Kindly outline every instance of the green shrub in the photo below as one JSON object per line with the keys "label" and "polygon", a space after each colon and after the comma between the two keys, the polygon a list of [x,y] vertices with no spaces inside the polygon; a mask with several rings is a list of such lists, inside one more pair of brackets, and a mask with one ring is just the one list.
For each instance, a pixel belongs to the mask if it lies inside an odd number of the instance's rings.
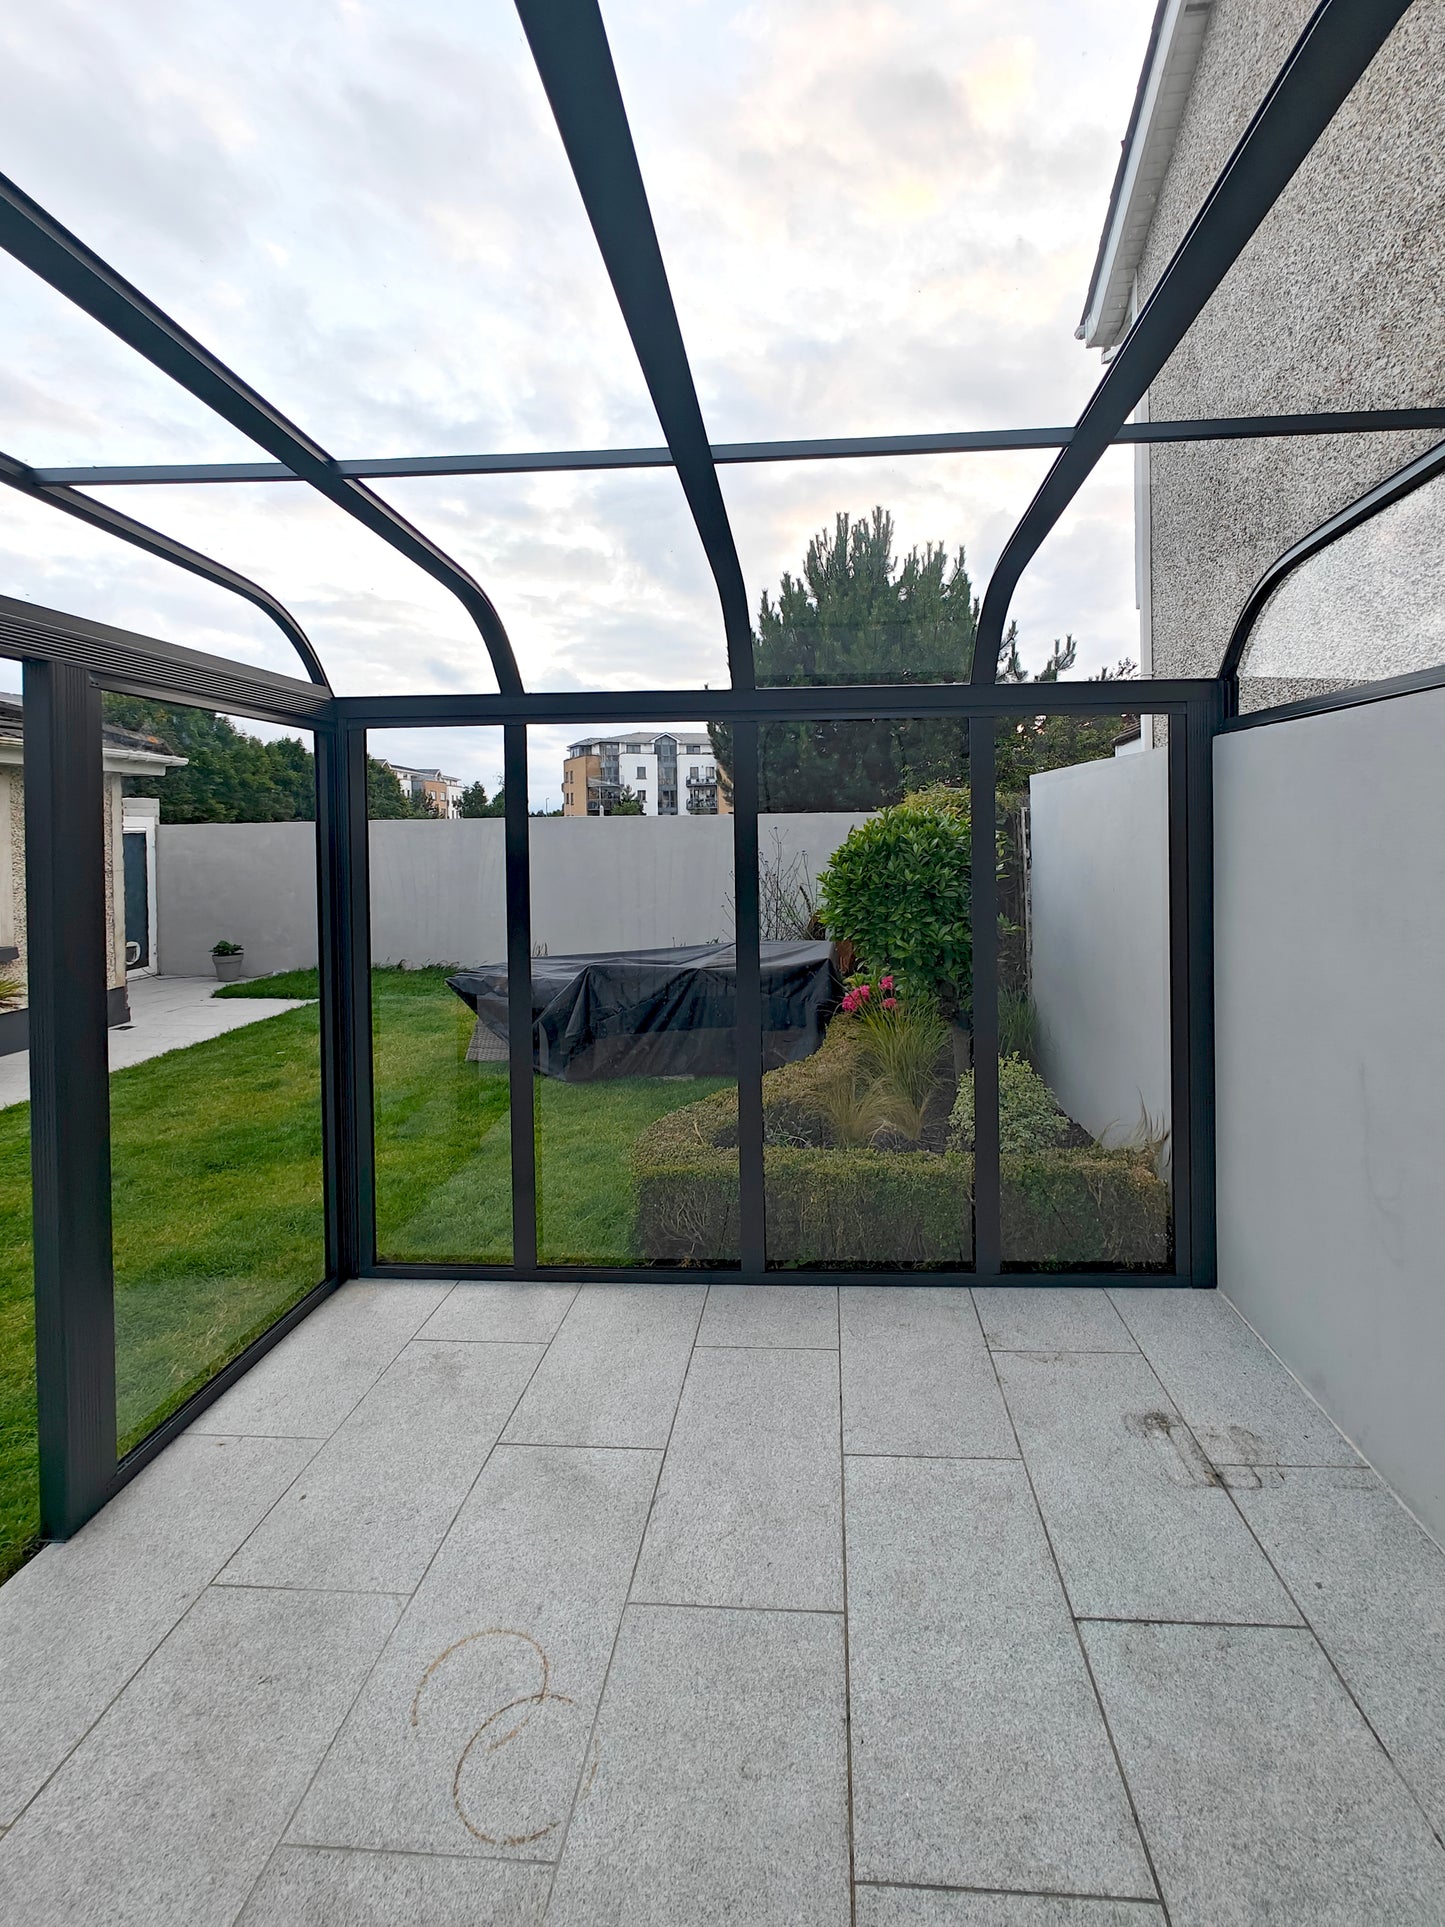
{"label": "green shrub", "polygon": [[950,1012],[967,1001],[971,978],[971,836],[966,804],[959,792],[947,792],[947,804],[926,792],[884,809],[849,833],[820,878],[819,907],[830,938],[853,943],[861,963],[872,972],[894,972],[910,990],[934,994]]}
{"label": "green shrub", "polygon": [[[1011,1055],[999,1059],[999,1132],[1001,1153],[1034,1152],[1060,1145],[1070,1129],[1070,1122],[1037,1072],[1022,1057]],[[958,1150],[972,1150],[974,1141],[974,1073],[970,1070],[960,1076],[957,1095],[950,1118],[949,1143]]]}
{"label": "green shrub", "polygon": [[998,993],[998,1043],[1000,1056],[1014,1056],[1034,1062],[1036,1058],[1038,1025],[1036,1008],[1027,992],[1001,986]]}
{"label": "green shrub", "polygon": [[[846,1038],[834,1046],[835,1025],[826,1052],[764,1076],[768,1251],[773,1262],[796,1266],[966,1265],[971,1257],[973,1159],[966,1150],[943,1154],[797,1143],[779,1135],[788,1119],[816,1128],[818,1092],[857,1046]],[[1001,1158],[1003,1250],[1009,1261],[1048,1268],[1161,1266],[1169,1252],[1169,1190],[1137,1154],[1092,1146],[1008,1152]],[[736,1092],[727,1090],[662,1117],[641,1134],[634,1149],[635,1249],[641,1262],[706,1264],[737,1254],[739,1213]]]}

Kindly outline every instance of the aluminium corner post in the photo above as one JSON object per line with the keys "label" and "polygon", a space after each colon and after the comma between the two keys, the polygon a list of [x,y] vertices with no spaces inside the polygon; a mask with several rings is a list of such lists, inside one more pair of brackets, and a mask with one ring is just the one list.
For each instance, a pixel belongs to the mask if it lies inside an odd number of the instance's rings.
{"label": "aluminium corner post", "polygon": [[1185,716],[1187,933],[1186,944],[1188,979],[1186,994],[1189,1030],[1188,1157],[1187,1179],[1190,1203],[1190,1282],[1204,1288],[1217,1284],[1215,1090],[1213,750],[1225,716],[1224,685],[1210,681],[1189,704]]}
{"label": "aluminium corner post", "polygon": [[974,1094],[974,1271],[979,1279],[996,1277],[1002,1268],[1000,1147],[999,1138],[997,836],[995,720],[975,713],[968,720],[969,785],[972,850],[972,1043]]}
{"label": "aluminium corner post", "polygon": [[336,721],[315,728],[323,1148],[328,1276],[344,1280],[366,1271],[375,1259],[374,1152],[370,978],[369,857],[365,726]]}
{"label": "aluminium corner post", "polygon": [[740,719],[733,731],[733,822],[735,926],[736,1036],[738,1079],[739,1259],[742,1276],[761,1277],[766,1267],[766,1207],[763,1097],[762,1092],[763,1048],[758,810],[760,801],[759,722]]}
{"label": "aluminium corner post", "polygon": [[107,1029],[108,934],[100,692],[85,669],[59,662],[26,660],[24,668],[24,765],[37,1391],[42,1531],[49,1537],[67,1538],[103,1505],[115,1481],[117,1439]]}
{"label": "aluminium corner post", "polygon": [[512,1264],[517,1271],[532,1272],[538,1264],[533,1013],[531,986],[532,956],[530,885],[528,751],[526,723],[512,722],[503,725],[505,874],[507,929],[508,1044],[512,1221]]}

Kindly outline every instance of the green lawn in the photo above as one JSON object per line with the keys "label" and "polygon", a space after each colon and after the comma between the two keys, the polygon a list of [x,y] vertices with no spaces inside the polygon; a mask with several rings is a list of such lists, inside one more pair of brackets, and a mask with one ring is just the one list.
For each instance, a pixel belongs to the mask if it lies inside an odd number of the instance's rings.
{"label": "green lawn", "polygon": [[[123,1448],[139,1439],[321,1277],[323,1267],[317,1013],[313,1005],[116,1073],[111,1080],[118,1415]],[[463,1061],[473,1019],[436,970],[374,973],[378,1243],[387,1260],[504,1262],[510,1258],[510,1161],[505,1067]],[[632,1261],[630,1147],[651,1120],[718,1087],[721,1080],[622,1079],[585,1086],[538,1080],[539,1240],[544,1261],[618,1264]],[[35,1544],[36,1519],[28,1106],[0,1110],[0,1578]],[[231,987],[222,995],[316,995],[315,972]]]}

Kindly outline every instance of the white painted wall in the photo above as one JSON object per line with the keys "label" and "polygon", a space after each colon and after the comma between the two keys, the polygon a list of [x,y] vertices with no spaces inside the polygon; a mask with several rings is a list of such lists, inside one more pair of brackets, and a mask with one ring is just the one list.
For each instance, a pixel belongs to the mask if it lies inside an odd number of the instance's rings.
{"label": "white painted wall", "polygon": [[1039,1015],[1042,1071],[1067,1113],[1105,1142],[1118,1142],[1135,1132],[1143,1109],[1166,1125],[1171,1115],[1169,1044],[1167,750],[1150,749],[1030,778],[1033,995]]}
{"label": "white painted wall", "polygon": [[1219,1277],[1221,1287],[1429,1527],[1445,1536],[1445,957],[1445,691],[1435,691],[1225,736],[1215,748]]}
{"label": "white painted wall", "polygon": [[[730,817],[670,818],[538,818],[531,821],[533,938],[553,955],[599,948],[641,948],[732,938],[733,832]],[[222,936],[245,944],[248,974],[313,966],[317,956],[314,831],[310,824],[161,825],[158,842],[159,958],[165,974],[207,974],[212,943]],[[378,964],[481,963],[505,958],[504,825],[499,819],[388,821],[371,825],[372,952]],[[766,861],[798,855],[814,877],[861,814],[762,816],[759,843]]]}

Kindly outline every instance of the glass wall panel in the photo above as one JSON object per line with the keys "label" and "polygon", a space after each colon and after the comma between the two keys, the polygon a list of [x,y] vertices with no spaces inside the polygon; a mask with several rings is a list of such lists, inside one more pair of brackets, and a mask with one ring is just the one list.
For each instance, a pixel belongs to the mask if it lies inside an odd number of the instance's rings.
{"label": "glass wall panel", "polygon": [[39,1529],[31,1189],[28,1021],[21,664],[0,661],[0,1582],[36,1546]]}
{"label": "glass wall panel", "polygon": [[531,798],[532,1000],[535,1035],[539,1257],[544,1264],[720,1265],[736,1262],[739,1241],[736,1072],[733,829],[725,762],[706,722],[681,722],[554,732],[536,729],[529,736]]}
{"label": "glass wall panel", "polygon": [[1049,451],[726,465],[718,469],[754,612],[758,684],[965,681],[970,673],[977,603],[999,552],[1049,466]]}
{"label": "glass wall panel", "polygon": [[[505,966],[507,955],[501,729],[370,731],[368,768],[377,1250],[383,1262],[512,1262],[511,1174]],[[479,1001],[473,975],[501,970],[501,988]]]}
{"label": "glass wall panel", "polygon": [[999,1050],[1002,1257],[1005,1269],[1166,1271],[1172,1263],[1168,749],[1152,746],[1151,718],[1118,713],[1086,717],[1022,713],[999,722],[996,740],[1000,935]]}
{"label": "glass wall panel", "polygon": [[1273,593],[1253,625],[1240,666],[1240,708],[1258,708],[1348,686],[1433,668],[1445,663],[1445,604],[1438,589],[1445,572],[1445,483],[1438,479],[1419,487],[1300,564]]}
{"label": "glass wall panel", "polygon": [[325,1276],[321,1141],[313,753],[310,736],[145,699],[105,695],[104,783],[118,1443],[123,1454]]}
{"label": "glass wall panel", "polygon": [[765,1174],[768,1263],[779,1268],[958,1269],[972,1264],[972,1157],[958,1130],[970,1056],[972,941],[967,725],[962,719],[903,719],[771,723],[760,728],[759,882],[763,944]]}

